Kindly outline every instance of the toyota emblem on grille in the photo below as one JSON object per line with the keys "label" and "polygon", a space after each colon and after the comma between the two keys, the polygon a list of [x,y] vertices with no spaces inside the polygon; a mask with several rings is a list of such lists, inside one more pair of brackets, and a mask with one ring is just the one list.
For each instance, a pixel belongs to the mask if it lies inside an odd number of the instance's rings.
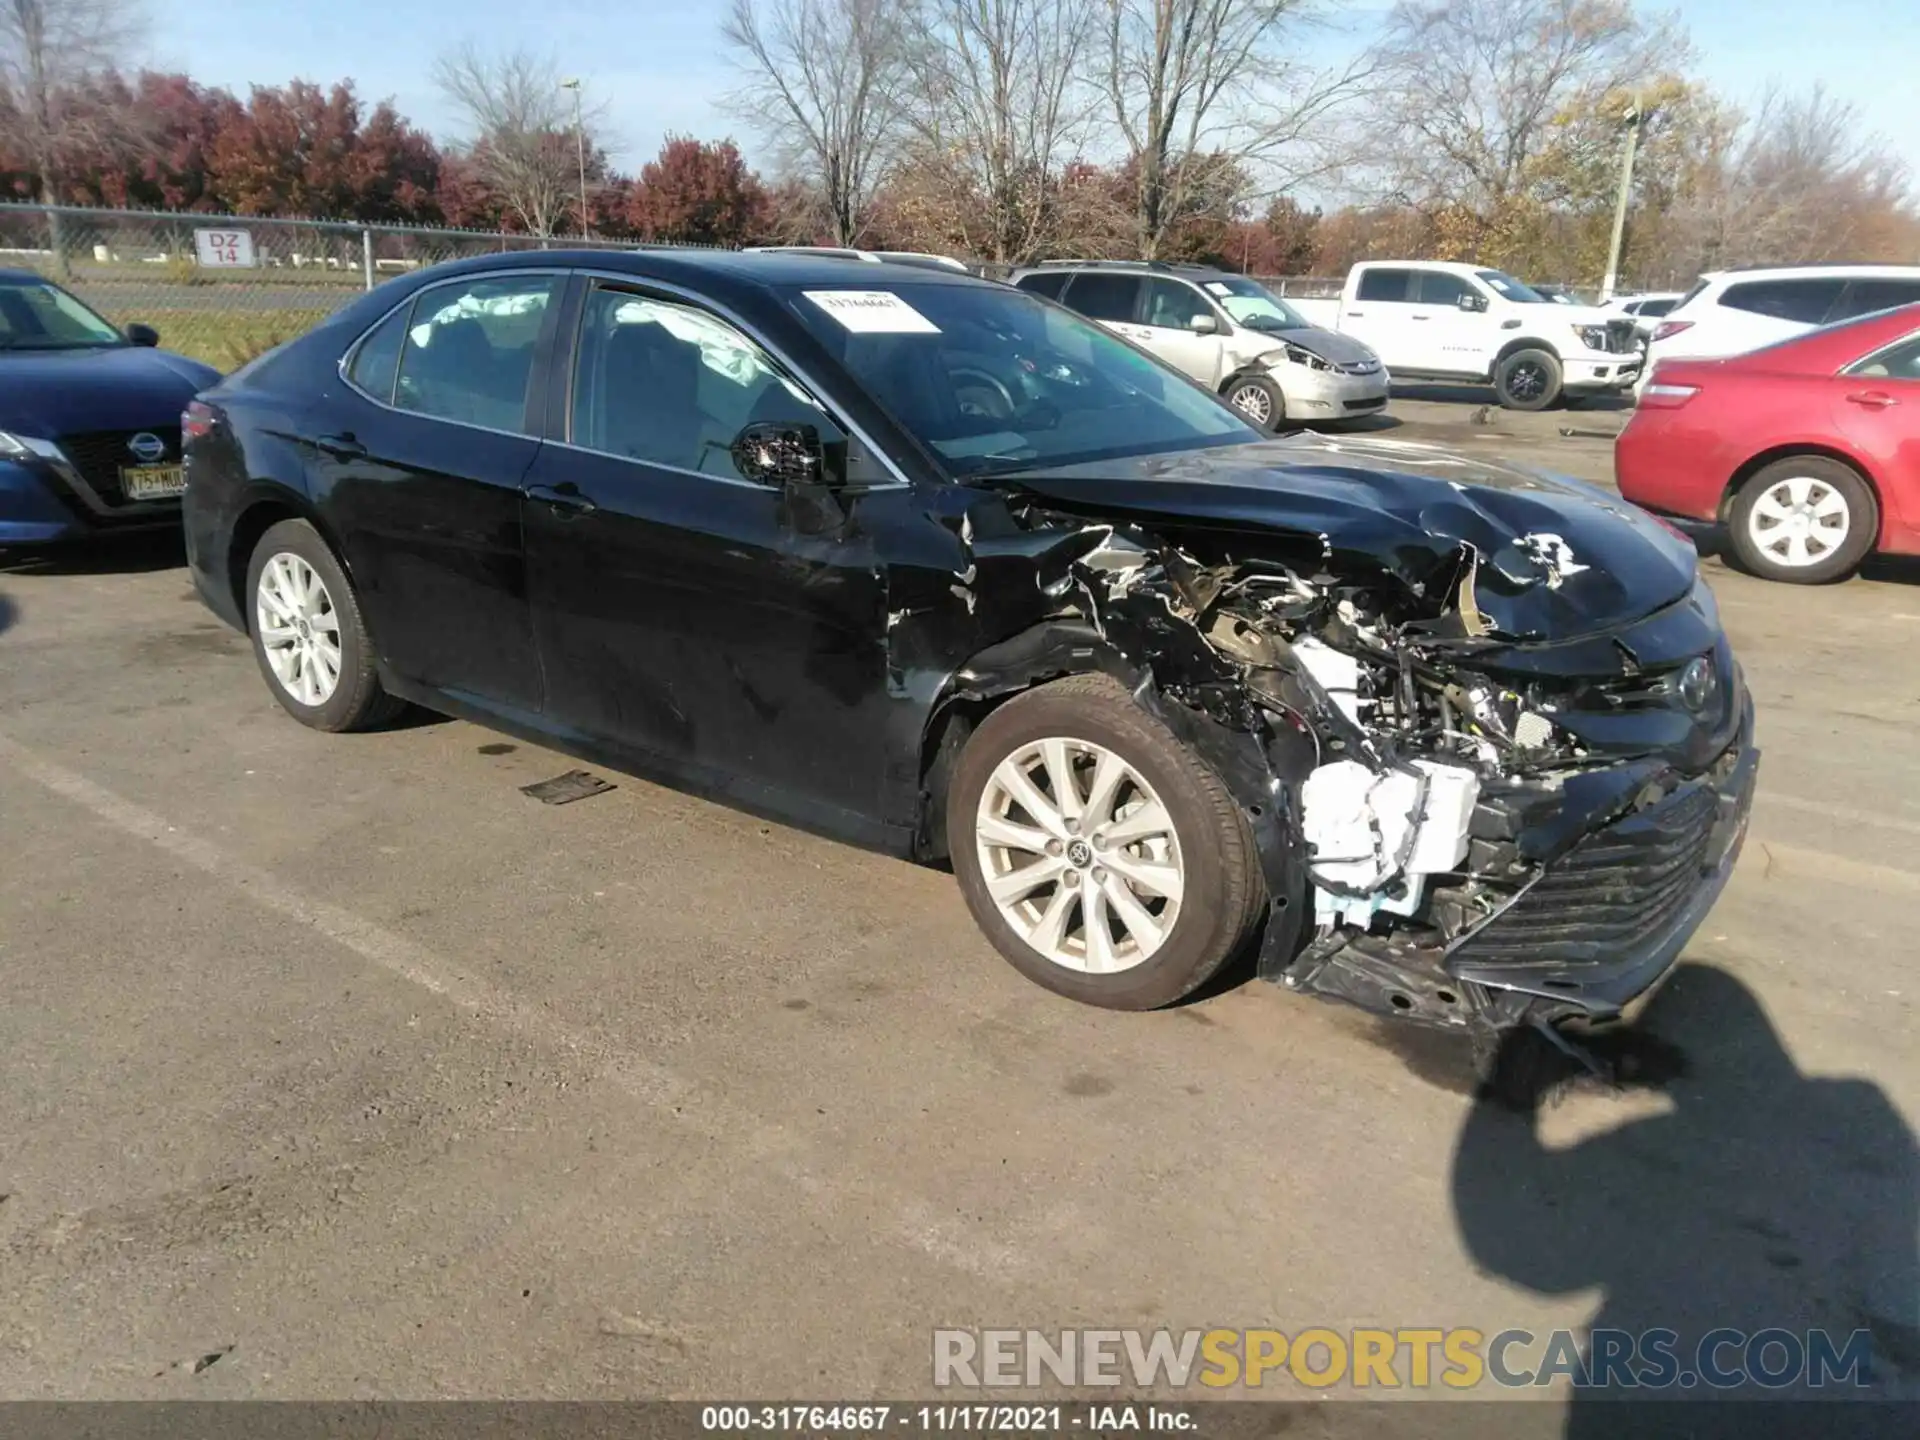
{"label": "toyota emblem on grille", "polygon": [[1700,657],[1691,661],[1682,672],[1676,689],[1685,707],[1696,714],[1703,712],[1713,700],[1717,692],[1718,682],[1711,660],[1707,657]]}
{"label": "toyota emblem on grille", "polygon": [[167,452],[165,441],[157,435],[150,432],[139,432],[130,437],[127,443],[127,449],[135,458],[144,463],[154,463],[164,458]]}

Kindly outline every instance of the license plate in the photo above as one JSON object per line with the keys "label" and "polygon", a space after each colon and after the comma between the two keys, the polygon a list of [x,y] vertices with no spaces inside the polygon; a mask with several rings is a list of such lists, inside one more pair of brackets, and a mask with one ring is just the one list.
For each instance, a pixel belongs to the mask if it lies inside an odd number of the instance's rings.
{"label": "license plate", "polygon": [[186,486],[185,468],[182,464],[138,467],[121,467],[120,476],[123,491],[129,500],[146,500],[173,497],[182,494]]}

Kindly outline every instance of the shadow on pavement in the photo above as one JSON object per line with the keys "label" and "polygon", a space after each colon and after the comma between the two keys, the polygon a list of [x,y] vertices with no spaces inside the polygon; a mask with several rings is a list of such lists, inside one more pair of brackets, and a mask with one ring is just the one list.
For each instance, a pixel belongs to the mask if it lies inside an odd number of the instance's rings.
{"label": "shadow on pavement", "polygon": [[184,539],[176,529],[119,536],[100,536],[43,548],[21,549],[0,548],[0,573],[25,575],[133,574],[185,567]]}
{"label": "shadow on pavement", "polygon": [[17,623],[19,613],[19,609],[16,603],[6,594],[0,592],[0,635]]}
{"label": "shadow on pavement", "polygon": [[[1452,1199],[1466,1249],[1483,1272],[1535,1292],[1562,1295],[1598,1287],[1605,1295],[1581,1349],[1592,1383],[1574,1389],[1566,1434],[1577,1437],[1633,1434],[1633,1418],[1609,1403],[1618,1400],[1883,1398],[1920,1370],[1916,1225],[1920,1223],[1920,1157],[1915,1138],[1880,1087],[1866,1080],[1818,1078],[1799,1072],[1752,991],[1723,969],[1682,967],[1641,1028],[1604,1037],[1620,1085],[1663,1091],[1671,1107],[1564,1146],[1548,1145],[1540,1134],[1541,1110],[1573,1082],[1573,1064],[1530,1031],[1511,1037],[1459,1137],[1452,1168]],[[1762,1357],[1761,1368],[1774,1373],[1811,1330],[1825,1330],[1841,1353],[1856,1331],[1870,1336],[1872,1387],[1839,1380],[1822,1391],[1751,1384],[1727,1390],[1679,1378],[1695,1371],[1702,1337],[1720,1329],[1788,1332]],[[1621,1353],[1617,1331],[1640,1338],[1656,1328],[1674,1332],[1675,1379],[1662,1389],[1626,1388],[1605,1355]],[[1512,1348],[1508,1369],[1537,1368],[1549,1349],[1544,1338]],[[1711,1353],[1721,1373],[1742,1363],[1745,1347],[1730,1343]],[[1852,1428],[1844,1415],[1829,1411],[1839,1434]]]}

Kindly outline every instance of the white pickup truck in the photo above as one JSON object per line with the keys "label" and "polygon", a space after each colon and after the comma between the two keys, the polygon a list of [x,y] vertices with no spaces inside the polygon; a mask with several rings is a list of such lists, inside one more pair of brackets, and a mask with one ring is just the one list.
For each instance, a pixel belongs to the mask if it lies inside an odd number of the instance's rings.
{"label": "white pickup truck", "polygon": [[1353,336],[1377,353],[1395,380],[1459,381],[1491,384],[1502,406],[1523,410],[1541,410],[1564,398],[1630,389],[1643,364],[1643,348],[1630,317],[1589,307],[1556,303],[1502,272],[1485,267],[1447,262],[1379,261],[1354,265],[1338,300],[1288,296],[1288,303],[1314,323]]}

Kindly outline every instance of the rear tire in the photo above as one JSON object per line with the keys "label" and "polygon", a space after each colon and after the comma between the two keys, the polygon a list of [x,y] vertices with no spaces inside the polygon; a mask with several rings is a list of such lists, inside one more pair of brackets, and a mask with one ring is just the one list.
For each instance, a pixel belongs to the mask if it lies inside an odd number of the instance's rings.
{"label": "rear tire", "polygon": [[1562,394],[1563,372],[1558,357],[1549,351],[1537,348],[1527,348],[1516,351],[1502,359],[1495,368],[1494,386],[1499,403],[1505,408],[1522,411],[1539,411],[1550,407]]}
{"label": "rear tire", "polygon": [[1872,489],[1851,466],[1823,455],[1800,455],[1772,462],[1747,480],[1736,495],[1729,516],[1730,541],[1741,567],[1762,578],[1792,584],[1825,584],[1849,577],[1874,547],[1879,529],[1878,507]]}
{"label": "rear tire", "polygon": [[1227,402],[1257,428],[1277,433],[1286,424],[1286,409],[1283,393],[1272,380],[1259,376],[1242,376],[1228,382],[1222,393]]}
{"label": "rear tire", "polygon": [[1235,953],[1265,911],[1267,896],[1247,822],[1219,777],[1107,675],[1081,675],[1058,680],[1015,697],[990,714],[971,736],[954,771],[948,794],[948,841],[955,876],[978,925],[1014,968],[1051,991],[1107,1009],[1144,1010],[1171,1004],[1203,984]]}
{"label": "rear tire", "polygon": [[248,567],[245,616],[259,667],[273,695],[291,715],[312,728],[333,733],[371,728],[393,720],[407,707],[386,693],[379,683],[372,646],[353,587],[322,536],[305,520],[286,520],[271,526],[258,540]]}

